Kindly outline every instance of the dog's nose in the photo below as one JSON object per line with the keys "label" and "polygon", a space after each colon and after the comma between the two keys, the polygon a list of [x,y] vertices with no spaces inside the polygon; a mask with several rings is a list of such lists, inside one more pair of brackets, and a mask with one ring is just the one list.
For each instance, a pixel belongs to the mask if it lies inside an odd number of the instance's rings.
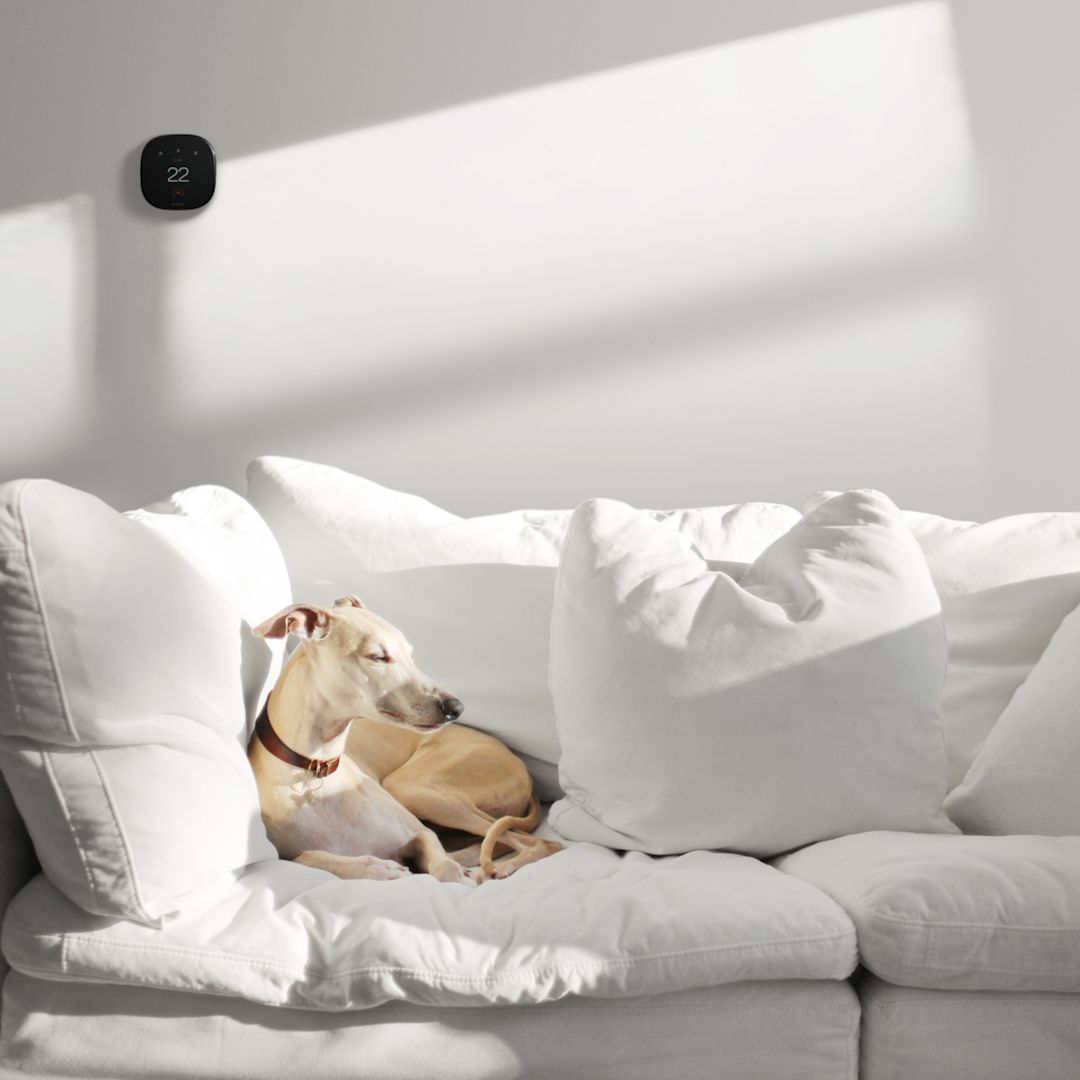
{"label": "dog's nose", "polygon": [[464,705],[460,700],[454,697],[449,697],[444,699],[440,703],[440,709],[444,716],[449,721],[454,721],[458,719],[464,711]]}

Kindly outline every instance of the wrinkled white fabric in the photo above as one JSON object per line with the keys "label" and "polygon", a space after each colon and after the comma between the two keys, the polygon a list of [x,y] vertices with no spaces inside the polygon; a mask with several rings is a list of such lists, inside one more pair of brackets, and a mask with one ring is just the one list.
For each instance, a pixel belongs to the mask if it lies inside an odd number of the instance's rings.
{"label": "wrinkled white fabric", "polygon": [[815,845],[777,860],[775,866],[827,892],[849,913],[857,928],[861,963],[882,978],[899,985],[932,988],[1080,992],[1080,837],[994,836],[940,836],[877,832],[845,837]]}
{"label": "wrinkled white fabric", "polygon": [[[423,662],[467,703],[466,722],[490,732],[543,765],[557,764],[559,751],[547,680],[547,639],[554,574],[571,510],[519,511],[464,519],[414,495],[398,492],[332,467],[283,457],[261,457],[247,467],[247,497],[270,524],[286,555],[297,600],[323,601],[354,591],[416,640]],[[1080,603],[1080,513],[1022,514],[979,524],[913,511],[904,514],[924,553],[941,600],[949,648],[942,712],[947,741],[949,786],[960,782],[983,740],[1045,648],[1063,617]],[[709,562],[750,562],[801,518],[796,509],[768,502],[669,512],[678,528]],[[559,793],[550,769],[532,769],[552,798]]]}
{"label": "wrinkled white fabric", "polygon": [[658,853],[715,848],[768,856],[817,840],[874,827],[952,831],[940,807],[945,794],[944,751],[938,703],[945,664],[945,643],[937,594],[918,546],[895,506],[881,493],[857,490],[820,503],[750,564],[714,571],[684,536],[644,512],[611,500],[588,501],[573,516],[560,565],[552,619],[550,675],[562,752],[559,771],[566,797],[552,807],[551,824],[569,838]]}
{"label": "wrinkled white fabric", "polygon": [[848,982],[788,981],[755,982],[658,995],[619,999],[573,998],[540,1006],[453,1008],[390,1003],[368,1011],[331,1013],[257,1005],[243,1000],[148,989],[38,980],[15,973],[5,985],[4,1021],[0,1034],[0,1072],[64,1080],[87,1080],[88,1076],[125,1080],[293,1080],[300,1074],[308,1080],[563,1080],[717,1080],[718,1076],[771,1080],[857,1080],[859,1007]]}
{"label": "wrinkled white fabric", "polygon": [[256,786],[245,755],[247,726],[260,689],[274,676],[274,655],[246,624],[250,587],[226,584],[255,570],[266,607],[287,602],[287,580],[272,537],[240,497],[222,489],[179,495],[168,514],[154,512],[126,518],[92,496],[48,481],[17,481],[0,487],[0,668],[0,764],[46,873],[67,895],[88,911],[155,923],[182,904],[183,895],[253,861],[276,857],[261,821]]}
{"label": "wrinkled white fabric", "polygon": [[[223,486],[202,485],[176,492],[169,497],[124,514],[162,537],[207,581],[213,585],[250,628],[292,600],[283,555],[266,523],[241,496]],[[249,718],[253,719],[279,674],[284,644],[281,640],[244,641],[242,650],[244,693]]]}
{"label": "wrinkled white fabric", "polygon": [[966,832],[992,834],[1027,833],[1049,835],[1080,835],[1080,607],[1065,618],[1044,652],[987,737],[962,782],[950,794],[945,805],[952,819]]}
{"label": "wrinkled white fabric", "polygon": [[4,924],[3,949],[13,967],[27,974],[238,996],[252,1001],[332,1010],[370,1007],[392,999],[438,1005],[508,1004],[551,1001],[572,994],[621,997],[760,979],[840,979],[851,973],[855,959],[854,931],[847,916],[822,892],[751,858],[702,852],[658,861],[634,852],[624,857],[594,845],[577,845],[522,870],[509,879],[471,888],[419,875],[393,882],[347,881],[295,863],[271,861],[254,866],[160,929],[84,915],[40,876],[14,899]]}
{"label": "wrinkled white fabric", "polygon": [[[1080,603],[1080,512],[1044,512],[1015,515],[980,523],[952,519],[916,510],[904,514],[924,553],[941,600],[949,648],[947,673],[942,695],[942,710],[947,746],[948,780],[950,789],[963,779],[975,756],[1015,692],[1038,661],[1064,617]],[[824,491],[814,498],[824,500],[837,492]]]}
{"label": "wrinkled white fabric", "polygon": [[1012,697],[1038,661],[1065,616],[1080,604],[1080,513],[1035,513],[1018,515],[976,524],[911,511],[905,515],[923,550],[941,600],[949,647],[949,662],[941,701],[947,744],[949,787],[962,781],[975,756]]}
{"label": "wrinkled white fabric", "polygon": [[[296,599],[324,603],[344,593],[359,594],[367,606],[404,630],[423,669],[465,703],[463,722],[499,737],[514,750],[551,767],[558,762],[559,752],[547,675],[549,627],[556,566],[571,512],[526,510],[462,519],[419,497],[389,489],[336,468],[282,457],[261,457],[247,467],[247,496],[271,527],[286,557]],[[738,506],[658,512],[654,514],[707,553],[710,559],[749,561],[800,517],[795,509],[774,504],[749,503]],[[560,794],[552,769],[531,768],[546,798]]]}

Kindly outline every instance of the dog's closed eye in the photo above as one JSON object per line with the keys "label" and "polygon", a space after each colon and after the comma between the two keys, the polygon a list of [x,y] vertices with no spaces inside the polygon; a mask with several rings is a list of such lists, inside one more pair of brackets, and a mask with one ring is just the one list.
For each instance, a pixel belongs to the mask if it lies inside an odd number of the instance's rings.
{"label": "dog's closed eye", "polygon": [[384,652],[366,654],[366,659],[376,662],[383,663],[389,663],[393,662],[393,658],[389,654],[384,651]]}

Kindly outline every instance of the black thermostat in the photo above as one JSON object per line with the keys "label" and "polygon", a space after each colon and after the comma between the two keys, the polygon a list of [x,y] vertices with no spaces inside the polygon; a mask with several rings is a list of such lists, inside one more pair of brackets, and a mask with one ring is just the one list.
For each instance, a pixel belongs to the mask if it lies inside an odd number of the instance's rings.
{"label": "black thermostat", "polygon": [[157,136],[148,141],[142,152],[140,168],[141,190],[148,203],[157,208],[165,210],[194,210],[206,205],[214,194],[216,179],[216,167],[214,150],[206,140],[196,135],[180,134]]}

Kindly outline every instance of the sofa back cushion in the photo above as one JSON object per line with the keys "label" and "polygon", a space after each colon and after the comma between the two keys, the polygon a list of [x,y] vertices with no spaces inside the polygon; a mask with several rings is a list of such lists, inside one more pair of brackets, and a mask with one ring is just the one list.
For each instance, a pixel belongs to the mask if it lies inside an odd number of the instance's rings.
{"label": "sofa back cushion", "polygon": [[1065,617],[1036,666],[1017,690],[980,749],[962,782],[950,793],[945,810],[965,832],[988,834],[1023,834],[1080,836],[1080,606]]}
{"label": "sofa back cushion", "polygon": [[621,503],[598,499],[580,507],[571,522],[558,576],[551,632],[551,680],[562,753],[560,773],[566,796],[552,808],[551,823],[564,837],[659,854],[717,848],[766,857],[821,839],[872,829],[950,831],[941,807],[945,793],[944,750],[938,704],[946,657],[940,605],[920,549],[898,510],[881,493],[854,490],[823,501],[749,565],[713,571],[692,544],[666,523]]}
{"label": "sofa back cushion", "polygon": [[240,497],[220,489],[179,496],[170,504],[128,519],[86,493],[46,481],[18,481],[0,486],[0,765],[45,871],[62,892],[89,912],[155,923],[182,906],[184,896],[253,861],[276,857],[263,829],[255,785],[245,754],[248,726],[260,693],[273,675],[273,658],[266,644],[250,636],[245,602],[229,583],[261,567],[263,597],[258,610],[287,602],[287,580],[272,538]]}
{"label": "sofa back cushion", "polygon": [[978,524],[910,511],[905,516],[923,550],[941,600],[949,646],[948,670],[942,696],[950,788],[959,783],[1013,696],[1039,660],[1066,615],[1080,604],[1080,513],[1031,513],[1001,518]]}
{"label": "sofa back cushion", "polygon": [[[461,518],[417,495],[397,491],[330,466],[282,457],[262,457],[249,464],[247,497],[272,528],[286,558],[296,600],[326,601],[348,592],[359,594],[368,606],[402,627],[416,646],[422,665],[466,702],[464,722],[498,736],[525,758],[543,794],[556,797],[559,748],[547,677],[549,624],[555,573],[571,510],[521,511]],[[963,777],[987,734],[1039,657],[1065,614],[1080,602],[1080,513],[1025,514],[979,524],[909,511],[904,516],[922,548],[942,604],[949,658],[942,699],[950,787]],[[801,518],[798,509],[771,503],[746,504],[651,513],[679,530],[711,564],[750,562]]]}
{"label": "sofa back cushion", "polygon": [[[556,568],[571,510],[523,510],[466,519],[415,495],[399,492],[329,466],[279,457],[263,457],[249,464],[247,497],[271,527],[285,555],[296,600],[325,602],[349,592],[359,595],[367,606],[401,628],[413,643],[421,668],[465,702],[464,723],[499,737],[525,759],[543,798],[557,798],[558,743],[548,680],[548,637]],[[749,561],[800,517],[795,509],[774,504],[748,503],[740,506],[652,512],[695,545],[708,548],[712,559]]]}

